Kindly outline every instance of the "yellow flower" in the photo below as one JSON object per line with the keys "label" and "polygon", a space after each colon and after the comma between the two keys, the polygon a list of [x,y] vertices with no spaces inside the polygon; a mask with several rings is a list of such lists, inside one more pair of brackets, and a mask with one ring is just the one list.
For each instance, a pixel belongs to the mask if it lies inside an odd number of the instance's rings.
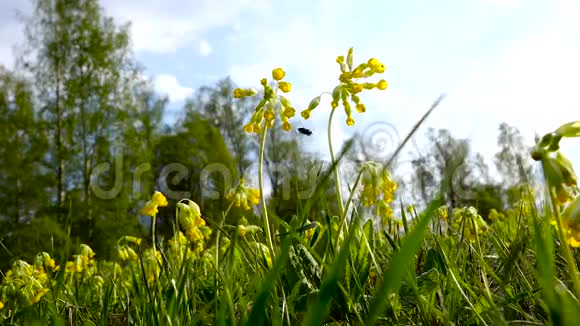
{"label": "yellow flower", "polygon": [[[293,117],[295,113],[295,109],[291,105],[287,98],[278,94],[278,90],[287,93],[291,91],[292,87],[291,83],[285,81],[281,81],[285,76],[285,71],[281,68],[277,68],[272,71],[272,76],[277,83],[277,87],[270,86],[267,79],[263,77],[260,82],[264,89],[263,97],[256,107],[249,122],[243,128],[244,132],[251,133],[261,134],[265,128],[273,128],[275,124],[274,121],[278,113],[283,122],[283,129],[289,131],[291,126],[287,119]],[[241,91],[234,91],[234,97],[238,97]],[[251,96],[257,95],[257,92],[252,92]]]}
{"label": "yellow flower", "polygon": [[283,130],[287,131],[291,130],[291,125],[288,121],[284,121],[283,124],[282,129],[283,127]]}
{"label": "yellow flower", "polygon": [[385,70],[386,69],[384,65],[382,64],[380,64],[376,66],[372,69],[376,72],[379,73],[383,73]]}
{"label": "yellow flower", "polygon": [[382,220],[383,225],[387,225],[389,220],[390,221],[393,217],[393,211],[391,207],[387,202],[383,200],[379,200],[377,206],[376,211],[377,209],[377,215],[381,217],[381,222]]}
{"label": "yellow flower", "polygon": [[142,208],[141,213],[142,215],[154,217],[158,212],[157,207],[158,206],[153,203],[154,202],[148,201],[144,207]]}
{"label": "yellow flower", "polygon": [[137,245],[140,245],[142,241],[142,239],[137,237],[131,236],[124,236],[120,238],[118,242],[120,243],[124,242],[133,243]]}
{"label": "yellow flower", "polygon": [[238,88],[234,90],[234,94],[233,92],[235,98],[240,98],[244,97],[244,93],[242,89],[240,88]]}
{"label": "yellow flower", "polygon": [[267,121],[271,121],[275,119],[275,114],[273,110],[270,109],[268,110],[264,113],[264,117],[266,120]]}
{"label": "yellow flower", "polygon": [[244,237],[246,235],[247,231],[245,226],[243,225],[239,225],[238,228],[238,234],[240,237]]}
{"label": "yellow flower", "polygon": [[364,169],[362,182],[363,188],[361,195],[361,201],[363,205],[368,206],[374,205],[376,203],[382,201],[387,204],[392,202],[394,199],[394,193],[397,189],[397,185],[391,178],[389,171],[379,163],[370,161],[371,162],[366,162],[362,169]]}
{"label": "yellow flower", "polygon": [[254,88],[247,89],[238,88],[234,90],[233,94],[235,98],[241,98],[251,96],[253,96],[257,94],[257,92]]}
{"label": "yellow flower", "polygon": [[446,221],[448,218],[448,207],[445,205],[441,206],[440,206],[437,211],[438,215],[441,219]]}
{"label": "yellow flower", "polygon": [[0,303],[0,310],[3,309],[4,305],[5,306],[3,302],[1,300]]}
{"label": "yellow flower", "polygon": [[[456,232],[461,232],[465,231],[465,235],[467,239],[471,241],[475,241],[477,234],[480,234],[484,232],[488,229],[488,225],[478,213],[477,209],[471,206],[470,207],[456,208],[453,210],[453,214],[454,220],[451,226],[459,230]],[[463,230],[458,229],[461,226],[463,226]]]}
{"label": "yellow flower", "polygon": [[354,124],[355,122],[353,118],[349,116],[346,120],[346,124],[349,126],[355,125]]}
{"label": "yellow flower", "polygon": [[90,259],[94,257],[95,255],[94,251],[89,246],[85,244],[81,244],[80,246],[81,252],[81,256],[86,257]]}
{"label": "yellow flower", "polygon": [[117,254],[120,260],[124,261],[129,259],[129,255],[127,249],[127,247],[121,246],[120,245],[117,249]]}
{"label": "yellow flower", "polygon": [[195,242],[202,240],[203,237],[201,232],[196,228],[195,227],[187,230],[186,231],[186,235],[189,240]]}
{"label": "yellow flower", "polygon": [[363,90],[363,85],[357,83],[352,85],[352,93],[356,94],[362,92]]}
{"label": "yellow flower", "polygon": [[292,87],[291,83],[287,82],[279,82],[278,85],[279,89],[286,93],[290,92]]}
{"label": "yellow flower", "polygon": [[76,271],[76,267],[73,261],[67,261],[65,267],[65,271],[70,273],[74,273]]}
{"label": "yellow flower", "polygon": [[290,118],[294,116],[295,114],[295,109],[292,107],[288,107],[284,109],[283,115],[286,116],[288,118]]}
{"label": "yellow flower", "polygon": [[[311,241],[314,235],[318,229],[320,229],[321,226],[319,222],[315,221],[315,222],[309,224],[315,224],[308,229],[304,231],[304,238],[309,241]],[[309,220],[306,221],[309,222]]]}
{"label": "yellow flower", "polygon": [[191,241],[195,243],[197,247],[203,245],[203,239],[209,239],[211,233],[211,229],[205,225],[205,221],[201,216],[201,212],[199,206],[194,202],[188,199],[184,199],[177,204],[178,212],[178,221],[185,232],[185,236]]}
{"label": "yellow flower", "polygon": [[231,200],[233,199],[236,207],[242,207],[248,211],[251,207],[251,206],[255,206],[259,204],[260,200],[260,194],[259,190],[254,188],[250,188],[245,185],[245,181],[242,177],[237,187],[231,190],[230,191],[227,196],[228,199]]}
{"label": "yellow flower", "polygon": [[387,81],[383,79],[381,80],[377,83],[377,88],[381,90],[383,90],[387,89],[388,85]]}
{"label": "yellow flower", "polygon": [[48,292],[48,289],[42,288],[40,289],[39,289],[37,293],[33,299],[32,302],[35,303],[39,302],[42,297]]}
{"label": "yellow flower", "polygon": [[563,228],[565,232],[568,236],[570,245],[574,247],[580,247],[580,194],[571,202],[566,206],[562,213],[562,220]]}
{"label": "yellow flower", "polygon": [[157,205],[163,207],[168,205],[167,199],[166,198],[161,192],[157,191],[156,190],[152,197],[152,201]]}
{"label": "yellow flower", "polygon": [[281,68],[277,68],[272,71],[272,76],[274,80],[278,81],[282,80],[285,76],[286,75],[285,71]]}
{"label": "yellow flower", "polygon": [[166,197],[160,192],[156,191],[155,192],[152,197],[152,199],[148,201],[142,209],[141,214],[146,216],[155,217],[158,212],[157,206],[158,207],[159,206],[163,207],[168,205],[168,203]]}
{"label": "yellow flower", "polygon": [[[377,83],[361,82],[358,79],[370,77],[376,73],[384,73],[385,67],[377,58],[371,58],[366,62],[360,64],[356,67],[353,67],[353,48],[349,48],[345,65],[345,60],[344,56],[337,57],[336,61],[340,66],[339,85],[335,87],[332,93],[332,97],[331,106],[333,110],[337,108],[340,102],[344,107],[347,116],[346,123],[349,126],[353,126],[355,122],[351,114],[351,108],[349,101],[355,102],[356,109],[360,114],[366,111],[364,104],[360,103],[360,98],[356,95],[366,90],[377,88],[384,91],[388,86],[386,80],[381,80]],[[317,106],[314,106],[302,111],[302,116],[306,119],[310,118],[311,111]],[[317,97],[317,104],[321,101]]]}

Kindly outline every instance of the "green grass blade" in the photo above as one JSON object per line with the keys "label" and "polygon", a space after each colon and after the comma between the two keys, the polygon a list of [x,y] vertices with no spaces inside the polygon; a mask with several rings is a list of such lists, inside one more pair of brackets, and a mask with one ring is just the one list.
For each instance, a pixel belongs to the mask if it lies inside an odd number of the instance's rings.
{"label": "green grass blade", "polygon": [[349,256],[351,252],[350,244],[354,236],[353,227],[358,223],[351,223],[350,229],[347,237],[343,243],[335,260],[323,281],[321,285],[320,290],[315,302],[311,305],[308,311],[303,325],[321,325],[328,313],[329,305],[332,297],[337,293],[339,289],[338,285],[340,277],[345,268]]}
{"label": "green grass blade", "polygon": [[435,210],[440,206],[440,201],[438,200],[432,202],[426,211],[424,216],[419,220],[415,227],[405,238],[400,248],[391,261],[389,267],[385,272],[383,278],[383,282],[373,301],[369,312],[365,321],[365,325],[374,325],[385,307],[388,295],[392,293],[398,289],[404,276],[415,259],[415,253],[420,246]]}
{"label": "green grass blade", "polygon": [[286,237],[284,240],[280,251],[273,263],[271,269],[267,274],[264,280],[253,304],[252,310],[248,319],[245,325],[262,325],[266,318],[266,308],[267,302],[275,286],[276,281],[279,279],[283,267],[289,259],[290,237]]}

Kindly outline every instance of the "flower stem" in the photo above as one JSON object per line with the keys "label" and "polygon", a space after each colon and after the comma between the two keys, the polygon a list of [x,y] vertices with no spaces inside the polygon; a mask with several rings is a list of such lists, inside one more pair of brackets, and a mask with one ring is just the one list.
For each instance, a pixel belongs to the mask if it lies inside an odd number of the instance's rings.
{"label": "flower stem", "polygon": [[[335,165],[334,168],[335,181],[336,189],[338,200],[339,211],[339,215],[342,216],[344,211],[344,206],[341,191],[341,185],[339,172],[338,165]],[[333,108],[330,114],[328,124],[328,140],[331,159],[331,162],[334,166],[335,162],[336,162],[332,145],[332,134],[331,130],[332,120],[336,108]]]}
{"label": "flower stem", "polygon": [[152,245],[154,256],[155,258],[156,256],[156,250],[155,233],[155,229],[156,219],[155,215],[153,216],[152,217],[151,231],[152,237]]}
{"label": "flower stem", "polygon": [[264,223],[264,227],[272,259],[274,258],[274,249],[271,234],[268,216],[265,195],[264,197],[263,176],[263,163],[265,147],[266,136],[268,127],[264,123],[264,128],[262,132],[262,136],[260,145],[259,162],[259,180],[260,196],[262,204],[262,208]]}

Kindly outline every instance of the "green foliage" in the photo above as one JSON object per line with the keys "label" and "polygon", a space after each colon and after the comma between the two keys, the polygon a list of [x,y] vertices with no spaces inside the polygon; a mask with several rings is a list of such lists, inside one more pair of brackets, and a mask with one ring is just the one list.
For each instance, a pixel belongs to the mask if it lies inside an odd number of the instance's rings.
{"label": "green foliage", "polygon": [[45,251],[56,257],[65,257],[69,254],[64,250],[70,240],[65,230],[57,223],[52,219],[48,217],[38,217],[25,224],[15,227],[12,225],[6,225],[1,229],[9,231],[1,235],[2,248],[0,250],[0,259],[3,263],[1,268],[4,269],[15,260],[19,259],[28,261],[32,261],[38,252]]}
{"label": "green foliage", "polygon": [[[234,186],[238,179],[237,170],[220,132],[198,113],[191,113],[188,118],[182,125],[179,132],[161,137],[154,150],[155,157],[153,167],[155,174],[155,180],[158,180],[157,189],[164,189],[175,194],[172,203],[161,211],[159,216],[161,225],[160,230],[163,234],[173,233],[173,213],[175,209],[175,201],[184,198],[190,198],[198,202],[205,213],[210,219],[217,221],[221,215],[221,208],[225,206],[225,193]],[[202,175],[202,171],[209,172],[209,175]],[[232,223],[232,220],[226,221]],[[237,220],[238,216],[233,221]]]}

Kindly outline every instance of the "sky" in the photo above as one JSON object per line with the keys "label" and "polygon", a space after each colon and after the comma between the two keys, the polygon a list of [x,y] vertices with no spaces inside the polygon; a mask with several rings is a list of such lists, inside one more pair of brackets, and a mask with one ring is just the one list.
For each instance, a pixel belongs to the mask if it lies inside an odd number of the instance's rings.
{"label": "sky", "polygon": [[[449,129],[456,138],[470,138],[473,150],[484,154],[490,164],[496,150],[499,123],[505,122],[518,128],[530,146],[534,137],[552,131],[562,124],[580,118],[580,0],[485,0],[397,1],[375,0],[363,1],[335,0],[306,1],[240,0],[101,0],[105,13],[115,18],[117,23],[131,22],[131,37],[136,57],[144,66],[146,75],[154,80],[156,91],[168,95],[171,103],[165,120],[171,121],[189,96],[199,87],[212,84],[229,75],[240,87],[258,87],[261,77],[270,77],[273,67],[283,67],[294,89],[287,96],[299,111],[307,106],[312,98],[333,89],[340,71],[335,59],[353,46],[355,65],[375,56],[387,66],[386,72],[373,80],[384,78],[390,83],[386,91],[366,91],[361,97],[367,108],[364,114],[354,113],[355,126],[346,127],[344,111],[336,113],[332,129],[335,149],[354,132],[361,132],[370,148],[382,153],[394,148],[439,95],[445,93],[446,97],[421,128],[415,142],[421,147],[427,127]],[[16,10],[30,15],[31,3],[24,0],[1,0],[0,5],[0,63],[10,67],[14,60],[11,46],[23,42],[22,26],[15,15]],[[328,157],[325,135],[329,109],[329,98],[324,96],[321,106],[313,112],[311,119],[304,121],[297,115],[293,125],[311,128],[315,134],[306,142],[309,149]],[[562,140],[562,150],[580,170],[580,139]]]}

